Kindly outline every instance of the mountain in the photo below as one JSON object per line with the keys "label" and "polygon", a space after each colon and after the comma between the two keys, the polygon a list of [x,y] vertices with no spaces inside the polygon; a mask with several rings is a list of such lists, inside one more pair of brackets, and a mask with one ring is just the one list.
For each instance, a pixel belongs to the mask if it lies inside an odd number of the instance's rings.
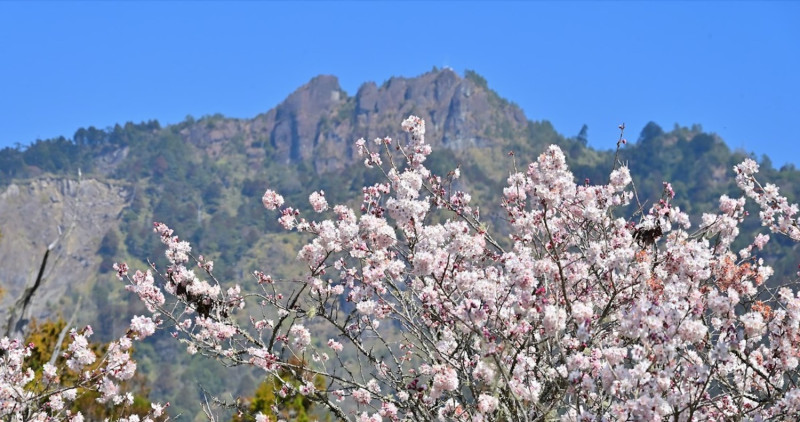
{"label": "mountain", "polygon": [[[47,246],[53,246],[42,286],[34,297],[30,318],[69,317],[82,296],[79,324],[91,323],[101,341],[123,333],[129,318],[143,311],[114,276],[111,264],[125,260],[135,268],[146,269],[148,260],[159,263],[164,252],[152,230],[152,221],[164,221],[192,243],[195,252],[215,259],[218,277],[245,284],[254,269],[268,270],[278,276],[292,276],[299,271],[293,264],[300,239],[283,233],[272,216],[264,210],[259,199],[267,187],[280,191],[290,203],[307,207],[307,194],[322,188],[332,203],[358,198],[361,186],[381,180],[378,172],[366,170],[358,161],[353,147],[355,139],[402,135],[398,124],[411,113],[426,119],[427,139],[435,148],[427,164],[442,175],[460,165],[464,181],[490,219],[498,209],[498,193],[512,165],[525,166],[550,144],[562,146],[577,180],[604,181],[612,167],[614,152],[588,148],[584,136],[564,137],[546,121],[529,121],[519,107],[494,93],[479,74],[467,70],[463,78],[450,69],[435,70],[413,78],[392,78],[380,85],[365,82],[352,97],[343,90],[334,76],[316,76],[273,109],[247,120],[214,115],[162,127],[157,121],[121,124],[108,129],[80,128],[73,136],[37,141],[25,149],[0,149],[0,281],[5,292],[0,302],[0,322],[25,285],[33,281]],[[716,209],[720,193],[736,194],[731,167],[748,155],[740,151],[732,152],[718,136],[703,132],[700,126],[674,128],[668,132],[651,122],[635,141],[621,150],[619,159],[629,162],[640,198],[651,203],[660,197],[663,181],[671,181],[676,192],[676,203],[695,217]],[[176,409],[194,416],[198,402],[192,392],[199,376],[207,389],[238,395],[251,395],[258,378],[245,371],[235,381],[183,354],[166,334],[139,348],[141,366],[152,380],[154,397],[171,401]],[[763,179],[776,183],[791,200],[800,197],[800,173],[791,166],[776,170],[762,157]],[[792,278],[796,267],[792,244],[777,240],[766,253],[779,275]],[[750,220],[747,232],[758,229],[758,221]],[[501,217],[491,221],[502,228]]]}

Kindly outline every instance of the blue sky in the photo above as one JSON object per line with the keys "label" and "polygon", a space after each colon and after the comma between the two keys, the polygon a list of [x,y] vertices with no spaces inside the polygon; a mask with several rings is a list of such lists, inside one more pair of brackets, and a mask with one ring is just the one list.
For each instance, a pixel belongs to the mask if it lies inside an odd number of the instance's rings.
{"label": "blue sky", "polygon": [[777,166],[790,162],[800,165],[800,81],[800,2],[558,2],[474,2],[311,2],[307,3],[253,2],[119,2],[0,2],[0,147],[63,135],[69,137],[80,127],[107,127],[119,122],[158,119],[163,125],[218,112],[231,117],[252,117],[277,105],[291,92],[317,74],[335,74],[351,96],[364,81],[382,82],[392,76],[416,76],[435,66],[477,70],[500,95],[520,105],[531,120],[550,120],[559,132],[574,136],[586,122],[591,146],[611,148],[616,140],[618,123],[626,122],[631,141],[649,120],[667,129],[700,123],[706,131],[719,133],[731,147],[769,155]]}

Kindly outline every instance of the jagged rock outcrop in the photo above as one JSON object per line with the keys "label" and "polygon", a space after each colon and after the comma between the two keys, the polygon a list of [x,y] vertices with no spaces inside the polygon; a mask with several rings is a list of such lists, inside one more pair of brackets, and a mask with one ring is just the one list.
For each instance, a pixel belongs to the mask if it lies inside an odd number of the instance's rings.
{"label": "jagged rock outcrop", "polygon": [[[528,122],[520,108],[501,99],[497,94],[467,78],[462,78],[450,69],[440,71],[430,72],[415,78],[392,78],[380,87],[373,83],[368,83],[361,86],[354,98],[349,98],[330,113],[328,120],[324,120],[316,137],[316,149],[319,153],[314,155],[315,168],[320,172],[338,169],[350,164],[354,158],[352,146],[354,140],[362,137],[367,139],[399,133],[397,124],[412,113],[427,120],[427,140],[433,145],[459,150],[471,146],[487,146],[523,136]],[[339,157],[339,162],[331,162],[331,157]]]}
{"label": "jagged rock outcrop", "polygon": [[319,140],[320,124],[322,119],[330,116],[331,112],[346,102],[345,94],[340,87],[336,77],[324,75],[315,78],[292,94],[275,109],[275,123],[270,136],[272,146],[276,149],[278,158],[296,162],[312,158]]}
{"label": "jagged rock outcrop", "polygon": [[352,145],[359,138],[371,139],[399,133],[398,123],[412,113],[427,121],[427,138],[433,145],[458,150],[474,146],[483,147],[523,136],[528,122],[520,108],[502,99],[481,81],[461,77],[449,68],[411,78],[393,77],[380,86],[372,82],[364,83],[353,97],[342,90],[336,77],[328,75],[317,76],[294,92],[283,102],[275,108],[250,120],[210,117],[180,131],[184,139],[199,147],[213,158],[219,157],[230,142],[241,142],[253,167],[257,167],[260,160],[269,159],[284,163],[312,162],[317,172],[322,173],[341,169],[353,163],[356,157]]}

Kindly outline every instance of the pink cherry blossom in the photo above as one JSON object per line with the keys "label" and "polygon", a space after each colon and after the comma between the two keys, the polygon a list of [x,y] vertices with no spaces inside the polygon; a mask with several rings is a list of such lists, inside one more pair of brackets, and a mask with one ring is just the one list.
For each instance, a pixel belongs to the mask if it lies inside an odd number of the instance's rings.
{"label": "pink cherry blossom", "polygon": [[143,339],[155,333],[156,328],[156,324],[150,317],[142,316],[135,316],[132,320],[130,325],[131,331],[135,333],[137,339]]}
{"label": "pink cherry blossom", "polygon": [[284,203],[284,199],[282,196],[271,190],[267,190],[262,198],[262,202],[265,208],[269,210],[273,210],[281,207]]}
{"label": "pink cherry blossom", "polygon": [[314,192],[309,196],[309,201],[313,209],[317,212],[321,212],[325,211],[328,207],[328,203],[324,195],[324,191],[320,191]]}

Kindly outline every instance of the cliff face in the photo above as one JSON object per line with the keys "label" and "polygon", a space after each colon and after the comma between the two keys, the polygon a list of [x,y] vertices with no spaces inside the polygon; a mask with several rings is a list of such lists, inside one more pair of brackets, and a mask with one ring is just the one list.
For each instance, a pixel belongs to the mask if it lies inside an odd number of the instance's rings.
{"label": "cliff face", "polygon": [[0,195],[0,229],[3,235],[0,243],[0,281],[6,291],[0,302],[0,328],[5,328],[5,311],[17,298],[25,285],[35,279],[45,252],[50,244],[54,244],[42,285],[33,299],[32,315],[41,318],[58,313],[71,297],[75,297],[83,283],[95,277],[99,260],[97,252],[101,239],[110,228],[118,225],[118,217],[128,198],[129,190],[121,186],[89,179],[80,181],[64,178],[44,177],[36,180],[12,182]]}
{"label": "cliff face", "polygon": [[397,133],[397,124],[412,113],[426,120],[426,139],[433,145],[454,149],[495,144],[513,137],[521,136],[527,124],[527,120],[519,108],[501,100],[485,86],[480,86],[470,79],[460,78],[453,70],[446,69],[438,72],[431,72],[415,78],[393,78],[379,87],[374,83],[367,83],[361,86],[356,95],[330,109],[327,116],[318,119],[311,155],[318,173],[342,168],[352,162],[354,152],[352,148],[353,141],[362,137],[368,139]]}

